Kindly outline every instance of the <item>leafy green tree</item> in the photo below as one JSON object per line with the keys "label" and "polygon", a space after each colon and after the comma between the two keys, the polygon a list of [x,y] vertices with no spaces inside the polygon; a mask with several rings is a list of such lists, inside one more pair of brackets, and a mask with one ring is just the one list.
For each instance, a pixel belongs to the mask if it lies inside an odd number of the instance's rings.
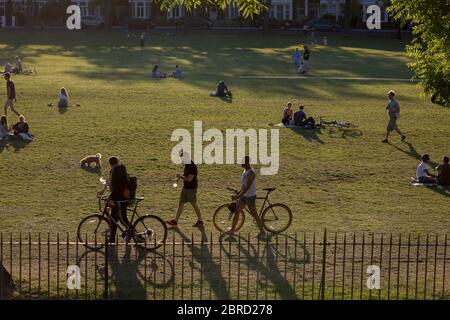
{"label": "leafy green tree", "polygon": [[409,23],[412,25],[414,38],[411,44],[406,49],[409,55],[415,60],[407,65],[415,72],[415,77],[420,80],[420,84],[424,89],[425,93],[433,97],[433,100],[450,107],[450,0],[391,0],[391,4],[388,8],[388,11],[393,14],[395,19],[405,24]]}

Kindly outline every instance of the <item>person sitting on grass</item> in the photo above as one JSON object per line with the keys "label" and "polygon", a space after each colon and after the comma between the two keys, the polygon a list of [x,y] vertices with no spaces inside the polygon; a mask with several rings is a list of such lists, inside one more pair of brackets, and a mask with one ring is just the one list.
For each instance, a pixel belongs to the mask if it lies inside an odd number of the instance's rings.
{"label": "person sitting on grass", "polygon": [[157,65],[155,65],[152,70],[151,76],[153,76],[151,77],[155,79],[158,78],[165,78],[168,76],[164,73],[161,73],[159,70],[159,66]]}
{"label": "person sitting on grass", "polygon": [[183,76],[183,70],[177,65],[176,65],[174,70],[171,74],[170,77],[176,78],[177,79],[181,79]]}
{"label": "person sitting on grass", "polygon": [[0,141],[4,140],[8,140],[11,135],[10,132],[9,134],[10,129],[7,122],[7,118],[4,114],[0,119]]}
{"label": "person sitting on grass", "polygon": [[22,73],[23,71],[22,63],[20,58],[21,57],[17,56],[15,58],[16,61],[15,66],[12,70],[13,73],[18,74]]}
{"label": "person sitting on grass", "polygon": [[13,68],[11,64],[8,62],[4,64],[4,72],[3,72],[4,74],[8,73],[12,73],[13,72]]}
{"label": "person sitting on grass", "polygon": [[217,97],[231,97],[231,92],[226,85],[224,81],[220,81],[216,89],[216,91],[210,93],[210,96]]}
{"label": "person sitting on grass", "polygon": [[447,156],[446,155],[443,159],[443,163],[439,165],[436,168],[437,173],[438,171],[438,180],[441,186],[450,186],[450,170],[449,157]]}
{"label": "person sitting on grass", "polygon": [[29,133],[29,126],[25,119],[26,118],[23,115],[19,116],[19,121],[12,127],[14,134],[14,136],[22,140],[28,141],[32,141],[33,139],[32,135],[30,134]]}
{"label": "person sitting on grass", "polygon": [[305,106],[301,105],[298,111],[294,113],[294,125],[296,126],[308,128],[312,128],[311,129],[315,127],[315,120],[311,117],[308,118],[304,111],[304,107]]}
{"label": "person sitting on grass", "polygon": [[58,108],[67,108],[68,106],[68,93],[67,91],[63,86],[60,90],[60,92],[58,98]]}
{"label": "person sitting on grass", "polygon": [[416,173],[416,178],[419,183],[426,184],[437,184],[438,182],[437,177],[429,172],[429,167],[428,163],[430,162],[430,157],[427,153],[422,156],[422,162],[418,165]]}
{"label": "person sitting on grass", "polygon": [[283,125],[288,125],[291,123],[292,119],[292,115],[293,113],[292,108],[292,104],[290,101],[284,109],[283,112],[283,116],[282,121]]}

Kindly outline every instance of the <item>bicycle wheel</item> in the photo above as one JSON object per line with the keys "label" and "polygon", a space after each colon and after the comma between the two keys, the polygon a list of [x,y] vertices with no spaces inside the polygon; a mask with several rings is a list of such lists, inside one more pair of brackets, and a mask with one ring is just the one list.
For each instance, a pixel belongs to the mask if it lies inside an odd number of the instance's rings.
{"label": "bicycle wheel", "polygon": [[152,215],[147,215],[141,217],[137,219],[133,226],[133,239],[138,247],[142,248],[146,250],[153,250],[157,249],[166,241],[167,235],[167,228],[165,222],[160,218],[156,216]]}
{"label": "bicycle wheel", "polygon": [[264,227],[268,232],[275,233],[280,233],[286,230],[290,225],[292,221],[292,214],[290,209],[286,205],[278,203],[279,204],[274,204],[266,208],[262,214],[261,218]]}
{"label": "bicycle wheel", "polygon": [[79,242],[89,249],[94,250],[99,250],[105,246],[105,241],[107,241],[111,233],[111,226],[109,221],[104,217],[100,215],[96,214],[87,217],[83,219],[80,223],[78,227],[77,234]]}
{"label": "bicycle wheel", "polygon": [[[213,218],[213,222],[217,230],[221,232],[222,233],[226,232],[229,228],[231,228],[234,215],[235,214],[228,209],[229,204],[225,204],[221,206],[215,211]],[[235,232],[236,232],[241,229],[242,226],[245,220],[245,216],[243,210],[240,214],[238,222],[236,226]]]}

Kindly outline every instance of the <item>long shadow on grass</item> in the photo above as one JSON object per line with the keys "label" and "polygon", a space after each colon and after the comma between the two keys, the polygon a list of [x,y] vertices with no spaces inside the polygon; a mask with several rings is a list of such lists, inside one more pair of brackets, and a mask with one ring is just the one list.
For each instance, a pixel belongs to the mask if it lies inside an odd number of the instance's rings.
{"label": "long shadow on grass", "polygon": [[319,128],[315,129],[295,128],[289,128],[297,134],[301,136],[305,139],[310,142],[317,142],[324,145],[324,141],[318,136],[322,134],[322,130]]}
{"label": "long shadow on grass", "polygon": [[[170,229],[180,236],[186,245],[186,246],[191,252],[193,260],[200,264],[202,275],[207,282],[208,282],[211,289],[214,293],[216,299],[223,300],[230,300],[230,293],[228,289],[227,284],[221,273],[221,266],[216,263],[212,253],[208,247],[208,240],[204,228],[201,228],[201,241],[200,245],[192,243],[193,235],[190,238],[177,227]],[[195,267],[195,265],[191,265],[191,269]]]}
{"label": "long shadow on grass", "polygon": [[0,141],[0,152],[1,154],[4,150],[5,149],[9,149],[9,147],[12,147],[14,150],[14,152],[18,152],[25,148],[31,141],[27,141],[14,139],[11,139],[6,141],[4,140]]}
{"label": "long shadow on grass", "polygon": [[[307,264],[310,260],[310,255],[302,244],[297,241],[294,253],[292,248],[278,241],[278,236],[270,236],[265,240],[256,240],[252,241],[249,237],[245,238],[240,235],[228,236],[222,235],[220,239],[221,249],[231,261],[233,258],[245,263],[249,269],[253,270],[257,275],[255,286],[256,299],[262,298],[266,299],[270,298],[268,293],[270,284],[273,286],[273,291],[274,299],[293,300],[298,298],[293,286],[293,282],[288,279],[287,274],[287,265],[289,264],[294,266]],[[286,242],[291,241],[296,239],[284,234]],[[297,255],[297,250],[303,251],[303,253]]]}

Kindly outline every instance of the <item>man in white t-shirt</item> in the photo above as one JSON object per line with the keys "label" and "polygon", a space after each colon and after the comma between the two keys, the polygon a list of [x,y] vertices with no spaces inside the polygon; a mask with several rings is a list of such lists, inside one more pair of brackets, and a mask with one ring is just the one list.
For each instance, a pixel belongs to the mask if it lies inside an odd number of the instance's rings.
{"label": "man in white t-shirt", "polygon": [[249,156],[245,156],[242,162],[242,166],[244,170],[242,177],[241,190],[236,194],[232,197],[237,200],[237,205],[235,210],[231,228],[226,231],[226,234],[233,235],[241,213],[246,205],[249,210],[259,229],[258,238],[265,238],[265,232],[262,223],[261,219],[258,214],[256,206],[256,172],[251,166],[251,161]]}
{"label": "man in white t-shirt", "polygon": [[426,154],[422,156],[422,161],[417,168],[416,175],[417,180],[421,183],[438,183],[437,176],[434,175],[429,172],[429,166],[428,164],[430,160],[430,155]]}

